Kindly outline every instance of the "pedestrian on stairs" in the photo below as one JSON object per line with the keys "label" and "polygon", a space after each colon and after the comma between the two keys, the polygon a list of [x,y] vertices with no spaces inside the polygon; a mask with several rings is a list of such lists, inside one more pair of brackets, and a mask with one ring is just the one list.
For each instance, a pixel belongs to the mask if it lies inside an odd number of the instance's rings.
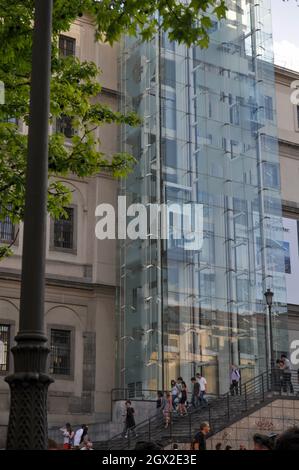
{"label": "pedestrian on stairs", "polygon": [[131,405],[131,401],[127,400],[125,403],[126,408],[125,423],[124,429],[122,434],[124,438],[128,438],[129,433],[133,433],[135,438],[137,435],[135,429],[136,424],[134,415],[135,413],[134,409]]}
{"label": "pedestrian on stairs", "polygon": [[181,395],[179,403],[179,408],[180,416],[183,416],[187,414],[186,404],[187,402],[187,393],[188,393],[186,384],[183,380],[182,382],[181,387]]}
{"label": "pedestrian on stairs", "polygon": [[173,411],[175,411],[180,399],[181,387],[175,380],[171,380],[171,389],[172,401]]}
{"label": "pedestrian on stairs", "polygon": [[203,406],[208,406],[208,402],[206,397],[207,389],[207,382],[205,378],[205,377],[202,376],[201,373],[197,373],[196,376],[196,380],[198,381],[200,390],[200,396],[199,394],[200,404]]}
{"label": "pedestrian on stairs", "polygon": [[204,451],[206,450],[206,438],[208,434],[210,431],[210,426],[208,422],[204,422],[202,423],[201,423],[199,432],[195,435],[193,440],[191,444],[191,450],[195,450]]}
{"label": "pedestrian on stairs", "polygon": [[284,365],[283,370],[283,392],[287,393],[289,389],[291,394],[294,394],[294,390],[292,382],[292,378],[291,365],[290,361],[285,354],[281,354],[281,361],[282,361]]}
{"label": "pedestrian on stairs", "polygon": [[239,392],[239,384],[241,376],[240,373],[239,369],[234,365],[231,366],[230,381],[230,391],[232,396],[236,395],[235,394],[235,392],[237,396]]}
{"label": "pedestrian on stairs", "polygon": [[199,383],[194,376],[191,378],[192,388],[192,396],[191,403],[193,407],[193,408],[197,408],[199,404],[199,400],[200,390]]}
{"label": "pedestrian on stairs", "polygon": [[172,396],[170,392],[167,392],[166,397],[166,403],[163,410],[163,414],[165,419],[165,429],[168,428],[169,425],[171,421],[171,418],[173,410],[173,403]]}
{"label": "pedestrian on stairs", "polygon": [[156,408],[157,412],[157,416],[161,415],[161,413],[162,413],[166,403],[166,397],[165,399],[164,394],[162,391],[158,391],[157,393]]}

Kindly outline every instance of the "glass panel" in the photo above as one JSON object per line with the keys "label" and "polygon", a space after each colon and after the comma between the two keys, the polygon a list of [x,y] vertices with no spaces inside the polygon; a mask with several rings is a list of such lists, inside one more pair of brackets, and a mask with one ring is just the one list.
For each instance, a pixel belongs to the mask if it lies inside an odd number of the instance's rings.
{"label": "glass panel", "polygon": [[171,379],[182,376],[190,388],[190,378],[200,371],[207,377],[209,393],[223,393],[229,390],[230,364],[239,365],[243,382],[269,367],[269,319],[264,298],[266,287],[274,290],[274,352],[287,350],[285,281],[283,272],[284,252],[281,248],[282,230],[273,60],[268,51],[272,51],[269,0],[263,0],[255,4],[246,0],[239,0],[237,9],[233,1],[226,21],[214,21],[209,48],[204,50],[171,43],[171,51],[163,36],[145,44],[125,37],[121,55],[122,111],[134,109],[144,120],[140,129],[122,128],[122,149],[133,153],[138,162],[133,173],[121,183],[120,194],[127,196],[127,205],[138,201],[148,207],[153,203],[198,204],[203,213],[202,242],[198,249],[186,250],[184,237],[176,239],[173,218],[170,223],[173,232],[168,240],[152,240],[150,229],[146,240],[124,240],[119,243],[120,269],[118,376],[120,386],[139,381],[144,389],[169,389]]}

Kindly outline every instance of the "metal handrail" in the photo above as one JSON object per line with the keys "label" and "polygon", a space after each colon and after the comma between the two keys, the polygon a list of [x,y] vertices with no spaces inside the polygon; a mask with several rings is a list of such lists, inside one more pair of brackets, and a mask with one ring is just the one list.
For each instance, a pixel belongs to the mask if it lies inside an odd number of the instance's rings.
{"label": "metal handrail", "polygon": [[[198,420],[193,418],[206,410],[209,422],[212,426],[212,412],[216,409],[216,418],[219,418],[219,412],[223,410],[224,414],[220,414],[220,418],[225,420],[226,427],[232,419],[241,418],[244,413],[248,413],[249,409],[260,403],[264,403],[268,398],[273,397],[270,392],[283,393],[282,387],[290,387],[290,393],[295,393],[295,388],[298,389],[297,395],[299,395],[299,371],[290,371],[290,378],[287,374],[282,378],[289,379],[280,384],[280,389],[277,389],[276,377],[278,368],[273,370],[262,372],[257,376],[240,385],[239,392],[240,401],[236,402],[232,396],[230,391],[217,397],[212,403],[208,403],[207,408],[190,410],[188,418],[188,440],[192,435],[193,425],[198,424]],[[155,420],[159,425],[159,418],[157,414],[142,421],[135,427],[136,431],[146,428],[145,433],[149,439],[154,435],[155,431],[161,434],[161,429],[154,429]],[[108,440],[108,447],[120,438],[124,434],[120,433]],[[171,419],[169,430],[169,440],[173,438],[174,424],[173,419]],[[294,373],[298,379],[296,383],[292,383]],[[131,441],[129,436],[126,447],[130,448]],[[218,425],[212,432],[218,432],[221,430]],[[242,406],[236,408],[236,403]],[[180,423],[185,421],[178,421]]]}
{"label": "metal handrail", "polygon": [[[125,399],[136,400],[147,400],[145,397],[145,393],[151,393],[156,395],[160,390],[164,395],[164,393],[171,392],[171,390],[167,390],[147,389],[143,389],[137,392],[133,393],[132,393],[130,389],[126,388],[113,388],[111,391],[111,401],[120,401]],[[116,392],[123,392],[123,394],[124,398],[113,398],[114,393]],[[188,396],[192,396],[192,392],[188,390]],[[209,392],[209,396],[219,396],[214,394],[210,393]],[[156,397],[154,400],[148,400],[149,401],[156,401]]]}

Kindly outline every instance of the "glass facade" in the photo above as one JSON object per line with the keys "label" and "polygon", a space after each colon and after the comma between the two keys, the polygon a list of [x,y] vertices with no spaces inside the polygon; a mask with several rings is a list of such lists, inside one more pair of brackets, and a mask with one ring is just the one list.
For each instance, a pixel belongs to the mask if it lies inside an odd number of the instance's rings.
{"label": "glass facade", "polygon": [[139,203],[150,209],[151,204],[198,204],[202,208],[203,220],[202,233],[203,241],[199,249],[186,250],[184,238],[173,237],[173,215],[169,217],[170,236],[167,241],[153,236],[154,228],[149,224],[145,238],[119,240],[120,290],[118,310],[117,373],[119,387],[134,387],[137,382],[144,389],[169,389],[171,379],[182,376],[187,383],[196,372],[201,371],[207,379],[210,393],[223,393],[228,390],[230,364],[238,364],[241,370],[242,380],[246,380],[265,370],[269,362],[269,319],[264,297],[265,290],[270,287],[274,292],[273,319],[273,341],[276,355],[288,349],[284,268],[283,231],[282,227],[273,61],[270,52],[272,48],[270,0],[256,2],[238,0],[230,2],[227,21],[214,22],[210,34],[210,46],[207,50],[170,43],[163,33],[147,44],[131,38],[124,39],[121,56],[122,110],[134,110],[142,117],[142,125],[138,128],[124,128],[122,134],[123,149],[132,153],[138,161],[134,173],[122,181],[120,194],[127,197],[127,205]]}

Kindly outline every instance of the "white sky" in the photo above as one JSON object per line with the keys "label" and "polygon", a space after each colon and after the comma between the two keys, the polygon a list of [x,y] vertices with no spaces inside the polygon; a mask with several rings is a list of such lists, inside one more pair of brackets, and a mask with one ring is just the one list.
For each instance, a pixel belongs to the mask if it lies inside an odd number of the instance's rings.
{"label": "white sky", "polygon": [[287,68],[299,71],[299,3],[295,0],[284,1],[282,0],[271,0],[272,4],[272,19],[273,29],[274,51],[275,63]]}

